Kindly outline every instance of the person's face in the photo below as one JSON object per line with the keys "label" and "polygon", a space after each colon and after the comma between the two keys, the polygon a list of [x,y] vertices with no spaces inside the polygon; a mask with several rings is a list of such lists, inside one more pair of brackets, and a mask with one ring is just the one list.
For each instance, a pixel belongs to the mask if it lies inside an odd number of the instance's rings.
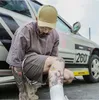
{"label": "person's face", "polygon": [[39,30],[41,34],[46,34],[52,31],[52,28],[46,27],[42,27],[38,26]]}

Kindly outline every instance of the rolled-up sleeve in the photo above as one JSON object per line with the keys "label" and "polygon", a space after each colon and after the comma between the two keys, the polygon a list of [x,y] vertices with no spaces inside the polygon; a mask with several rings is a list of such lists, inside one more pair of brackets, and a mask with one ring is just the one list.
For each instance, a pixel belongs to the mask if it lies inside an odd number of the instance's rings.
{"label": "rolled-up sleeve", "polygon": [[6,61],[9,65],[13,66],[20,67],[22,66],[22,62],[24,58],[26,50],[28,46],[27,47],[27,43],[28,45],[26,37],[24,35],[25,31],[27,35],[28,34],[28,30],[25,28],[21,30],[16,32],[12,40],[12,43],[7,57]]}
{"label": "rolled-up sleeve", "polygon": [[58,51],[59,41],[59,37],[58,32],[54,43],[54,44],[51,54],[51,56],[58,56]]}

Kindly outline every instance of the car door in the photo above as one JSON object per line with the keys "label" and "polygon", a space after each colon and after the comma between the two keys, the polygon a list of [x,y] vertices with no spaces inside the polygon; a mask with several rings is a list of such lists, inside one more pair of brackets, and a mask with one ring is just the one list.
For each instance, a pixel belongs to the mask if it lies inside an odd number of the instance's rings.
{"label": "car door", "polygon": [[[11,42],[13,35],[18,27],[21,26],[26,23],[30,21],[32,21],[36,19],[35,16],[33,20],[33,16],[32,18],[33,14],[32,12],[32,16],[30,10],[27,3],[26,4],[25,0],[0,0],[0,53],[1,51],[0,56],[0,62],[4,62],[4,64],[6,59],[11,43]],[[6,67],[2,66],[0,66],[0,69],[5,68],[6,70]]]}
{"label": "car door", "polygon": [[91,49],[92,49],[90,40],[89,40],[85,38],[79,34],[78,33],[76,34],[72,34],[74,40],[75,46],[75,63],[78,64],[87,64],[89,59],[89,57],[91,54]]}
{"label": "car door", "polygon": [[74,63],[75,57],[75,47],[72,35],[71,31],[71,27],[67,24],[59,17],[58,18],[56,28],[57,32],[58,30],[60,40],[59,49],[59,56],[63,57],[64,58],[66,63],[70,63],[68,64]]}

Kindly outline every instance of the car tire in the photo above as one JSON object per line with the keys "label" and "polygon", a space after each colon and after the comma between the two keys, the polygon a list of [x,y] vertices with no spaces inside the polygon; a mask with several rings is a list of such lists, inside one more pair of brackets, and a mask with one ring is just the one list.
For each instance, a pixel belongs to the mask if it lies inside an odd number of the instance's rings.
{"label": "car tire", "polygon": [[83,76],[84,80],[89,83],[94,83],[99,82],[99,57],[96,55],[92,55],[90,59],[89,60],[89,65],[88,63],[89,69],[89,75],[87,75]]}

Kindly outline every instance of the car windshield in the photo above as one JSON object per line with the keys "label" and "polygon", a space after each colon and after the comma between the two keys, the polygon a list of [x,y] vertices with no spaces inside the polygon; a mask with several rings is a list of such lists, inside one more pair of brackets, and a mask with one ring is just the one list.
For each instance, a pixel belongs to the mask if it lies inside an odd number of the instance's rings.
{"label": "car windshield", "polygon": [[11,11],[16,12],[20,14],[25,15],[31,17],[31,15],[27,6],[24,0],[0,0],[0,7],[4,8]]}

